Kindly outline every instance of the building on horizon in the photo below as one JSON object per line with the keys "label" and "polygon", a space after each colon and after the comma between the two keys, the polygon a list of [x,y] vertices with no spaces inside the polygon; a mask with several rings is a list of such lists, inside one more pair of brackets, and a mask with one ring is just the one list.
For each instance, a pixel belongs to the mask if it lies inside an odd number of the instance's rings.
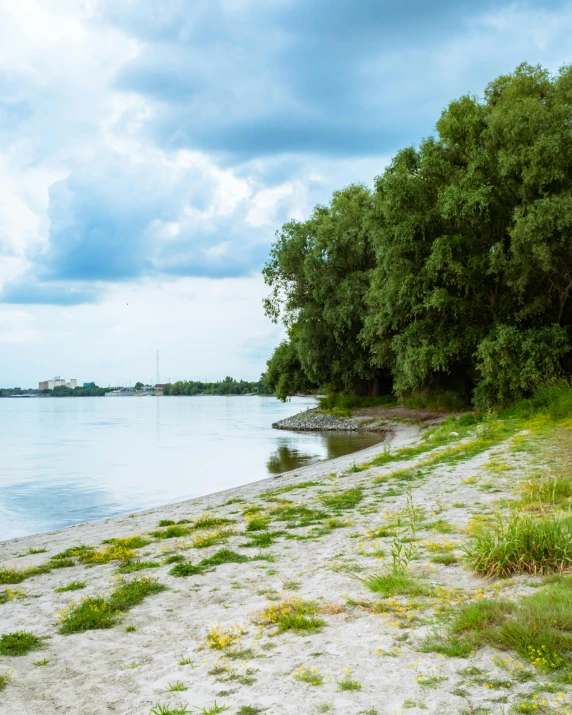
{"label": "building on horizon", "polygon": [[67,382],[59,376],[55,376],[52,380],[40,381],[38,384],[38,390],[41,391],[48,390],[52,390],[57,387],[66,387],[74,390],[77,386],[77,379],[71,379]]}
{"label": "building on horizon", "polygon": [[83,385],[84,388],[95,388],[95,382],[84,382]]}

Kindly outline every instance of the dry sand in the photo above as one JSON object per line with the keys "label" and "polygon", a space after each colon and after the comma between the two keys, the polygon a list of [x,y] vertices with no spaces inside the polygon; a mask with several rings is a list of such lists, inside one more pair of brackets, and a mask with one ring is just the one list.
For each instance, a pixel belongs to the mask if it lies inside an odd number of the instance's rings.
{"label": "dry sand", "polygon": [[[179,579],[169,574],[170,564],[124,577],[152,576],[168,587],[125,614],[114,628],[63,636],[58,633],[58,611],[79,598],[109,593],[116,581],[117,562],[87,567],[82,564],[32,577],[12,589],[24,588],[26,597],[0,605],[0,633],[26,630],[47,638],[43,649],[21,657],[0,657],[0,672],[11,671],[11,680],[0,696],[1,715],[104,715],[147,715],[159,704],[173,713],[180,702],[191,712],[208,712],[215,702],[236,714],[242,706],[252,706],[243,713],[308,715],[325,711],[337,714],[506,713],[524,686],[516,685],[509,691],[477,686],[457,671],[474,664],[501,679],[507,675],[490,661],[495,651],[485,648],[467,660],[420,653],[416,647],[433,627],[435,609],[443,606],[434,598],[426,611],[375,613],[366,604],[377,599],[350,571],[384,567],[392,538],[372,539],[366,532],[388,524],[406,504],[406,494],[385,494],[399,479],[374,482],[376,476],[393,473],[416,462],[394,463],[357,472],[350,469],[384,449],[383,443],[359,453],[321,463],[225,492],[157,509],[0,543],[0,563],[15,567],[44,564],[50,556],[79,544],[99,546],[104,539],[142,534],[155,530],[160,519],[190,519],[210,511],[236,520],[237,533],[224,546],[250,556],[259,552],[245,546],[243,509],[253,501],[270,510],[277,503],[260,498],[267,491],[312,480],[321,484],[283,494],[297,504],[320,506],[319,495],[362,486],[365,497],[359,506],[340,515],[352,523],[313,540],[280,539],[262,552],[275,560],[225,564],[202,574]],[[453,525],[454,532],[446,535],[430,529],[421,530],[418,557],[411,566],[414,573],[443,588],[443,603],[471,598],[478,588],[509,595],[527,591],[526,578],[495,584],[476,577],[460,564],[445,566],[432,563],[429,542],[461,544],[470,517],[492,509],[496,499],[510,494],[510,470],[497,473],[492,483],[488,452],[453,466],[436,466],[412,484],[414,501],[430,521],[443,520]],[[270,603],[269,598],[294,596],[319,601],[326,624],[320,632],[304,636],[288,632],[272,636],[272,628],[257,626],[257,614]],[[216,625],[245,627],[240,649],[252,649],[243,661],[227,659],[204,645],[208,629]],[[163,560],[166,550],[179,552],[195,562],[220,550],[220,544],[206,549],[188,548],[188,539],[154,541],[138,551],[142,560]],[[397,423],[391,449],[418,440],[419,426]],[[293,678],[300,667],[319,670],[324,684],[315,686]],[[519,464],[503,444],[492,451],[510,467],[518,468]],[[76,580],[88,582],[83,591],[56,593],[55,589]],[[339,682],[348,678],[360,684],[360,690],[340,691]],[[47,553],[17,558],[30,549],[47,548]],[[165,692],[175,682],[188,688],[180,692]],[[293,535],[306,535],[312,527],[288,530]],[[217,661],[229,670],[212,675]],[[381,561],[370,554],[381,549],[387,554]],[[191,659],[193,664],[179,665],[181,655]],[[284,529],[284,523],[274,521],[270,527]],[[45,658],[50,662],[42,666],[32,665]],[[433,687],[423,685],[431,677]]]}

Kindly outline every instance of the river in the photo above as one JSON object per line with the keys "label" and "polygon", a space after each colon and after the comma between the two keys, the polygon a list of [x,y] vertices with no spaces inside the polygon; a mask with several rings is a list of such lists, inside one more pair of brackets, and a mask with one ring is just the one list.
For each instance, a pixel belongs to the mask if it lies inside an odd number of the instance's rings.
{"label": "river", "polygon": [[271,423],[316,405],[313,398],[295,398],[285,404],[272,397],[242,396],[165,397],[112,397],[0,399],[0,540],[42,532],[174,502],[230,488],[321,460],[344,455],[376,443],[382,436],[362,433],[301,433],[272,430]]}

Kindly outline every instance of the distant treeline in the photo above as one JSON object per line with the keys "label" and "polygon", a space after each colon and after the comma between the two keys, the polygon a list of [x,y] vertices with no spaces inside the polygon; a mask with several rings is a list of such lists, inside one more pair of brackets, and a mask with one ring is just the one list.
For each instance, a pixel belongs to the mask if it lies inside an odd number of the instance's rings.
{"label": "distant treeline", "polygon": [[47,394],[56,397],[66,397],[101,396],[117,388],[110,387],[104,388],[96,386],[92,387],[76,387],[72,389],[64,386],[60,386],[50,390],[41,391],[43,394]]}
{"label": "distant treeline", "polygon": [[364,395],[395,394],[399,398],[447,391],[478,406],[507,403],[532,394],[541,384],[570,376],[572,372],[572,112],[572,66],[552,75],[540,67],[523,64],[512,74],[501,76],[488,85],[482,98],[467,95],[450,103],[437,122],[435,135],[400,151],[376,180],[374,190],[358,184],[334,193],[329,205],[316,207],[308,221],[291,221],[281,228],[262,274],[272,291],[265,303],[266,315],[285,324],[289,335],[269,359],[266,383],[281,398],[320,387],[331,394]]}
{"label": "distant treeline", "polygon": [[217,395],[272,394],[272,392],[267,386],[264,381],[264,374],[257,382],[250,382],[242,380],[238,381],[231,377],[225,377],[223,381],[208,383],[210,382],[192,381],[180,381],[166,384],[163,390],[163,395]]}

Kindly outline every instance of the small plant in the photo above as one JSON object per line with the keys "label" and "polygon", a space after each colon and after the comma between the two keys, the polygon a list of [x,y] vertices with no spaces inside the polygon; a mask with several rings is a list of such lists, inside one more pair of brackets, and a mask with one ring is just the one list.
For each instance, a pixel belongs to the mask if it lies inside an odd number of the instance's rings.
{"label": "small plant", "polygon": [[166,539],[183,537],[189,534],[191,530],[190,528],[182,525],[171,525],[166,528],[162,530],[157,530],[149,533],[151,536],[159,540],[164,540]]}
{"label": "small plant", "polygon": [[361,488],[355,487],[342,492],[327,494],[320,497],[321,502],[327,507],[335,511],[341,511],[355,508],[363,499],[363,492]]}
{"label": "small plant", "polygon": [[27,554],[30,555],[40,554],[48,552],[46,548],[41,548],[35,549],[31,547],[28,550]]}
{"label": "small plant", "polygon": [[181,655],[181,656],[178,661],[178,664],[182,666],[189,666],[193,669],[197,668],[199,666],[196,666],[191,658]]}
{"label": "small plant", "polygon": [[192,525],[194,529],[210,529],[214,527],[226,525],[234,523],[234,520],[224,517],[219,516],[214,513],[205,513],[194,520]]}
{"label": "small plant", "polygon": [[238,625],[234,625],[229,628],[223,628],[220,624],[210,629],[206,637],[206,645],[210,648],[216,650],[220,650],[232,652],[234,650],[234,646],[239,644],[243,637],[246,629]]}
{"label": "small plant", "polygon": [[25,598],[26,596],[25,592],[23,588],[15,589],[5,587],[3,591],[0,592],[0,604],[6,603],[10,601]]}
{"label": "small plant", "polygon": [[348,676],[345,676],[342,680],[336,681],[338,686],[337,691],[357,691],[362,689],[362,685],[358,681],[354,680]]}
{"label": "small plant", "polygon": [[314,601],[308,601],[298,597],[293,597],[276,604],[270,604],[261,612],[260,617],[261,623],[267,625],[275,625],[279,633],[291,630],[295,632],[309,633],[318,631],[325,625],[325,621],[315,615],[319,610],[319,605]]}
{"label": "small plant", "polygon": [[66,585],[55,589],[55,593],[61,593],[71,591],[79,590],[85,588],[87,582],[83,581],[73,581]]}
{"label": "small plant", "polygon": [[260,515],[254,515],[247,520],[246,531],[251,532],[259,531],[267,529],[271,521],[269,517]]}
{"label": "small plant", "polygon": [[221,549],[210,557],[201,560],[200,565],[203,568],[220,565],[228,563],[244,563],[250,561],[250,557],[240,554],[228,549]]}
{"label": "small plant", "polygon": [[179,704],[179,706],[171,707],[173,706],[164,706],[160,704],[156,704],[150,711],[150,715],[186,715],[190,712],[187,705]]}
{"label": "small plant", "polygon": [[2,692],[6,687],[10,681],[11,679],[11,674],[7,671],[3,672],[5,673],[0,673],[0,692]]}
{"label": "small plant", "polygon": [[237,715],[259,715],[264,712],[263,708],[257,706],[247,705],[242,705],[237,711]]}
{"label": "small plant", "polygon": [[41,638],[31,633],[22,631],[1,635],[0,640],[0,655],[12,657],[19,656],[23,656],[33,650],[38,650],[43,646]]}
{"label": "small plant", "polygon": [[274,542],[278,536],[278,532],[264,531],[253,533],[249,534],[250,540],[241,545],[245,547],[266,548],[271,546]]}
{"label": "small plant", "polygon": [[397,595],[405,595],[414,596],[427,595],[429,591],[429,587],[419,579],[404,571],[391,569],[379,571],[369,571],[364,574],[353,573],[353,576],[364,583],[370,590],[376,592],[382,598],[386,598]]}
{"label": "small plant", "polygon": [[196,534],[191,540],[190,545],[195,548],[205,548],[222,542],[228,540],[231,536],[235,535],[236,531],[228,528],[219,528],[212,531]]}
{"label": "small plant", "polygon": [[126,549],[135,549],[145,547],[152,542],[148,539],[140,535],[136,535],[131,537],[115,538],[105,540],[101,543],[108,545],[112,545],[122,547]]}
{"label": "small plant", "polygon": [[203,568],[199,565],[194,565],[190,562],[180,562],[182,563],[177,563],[174,567],[170,569],[169,574],[173,576],[180,577],[185,577],[199,574],[203,572]]}
{"label": "small plant", "polygon": [[125,573],[131,573],[152,568],[157,568],[161,566],[161,563],[153,561],[133,561],[129,560],[120,566],[117,572],[122,574]]}
{"label": "small plant", "polygon": [[184,562],[185,560],[184,556],[183,556],[179,554],[174,554],[167,556],[164,560],[163,564],[170,564]]}
{"label": "small plant", "polygon": [[108,598],[100,597],[88,597],[78,603],[74,602],[69,607],[62,609],[59,613],[60,633],[65,635],[90,630],[112,628],[120,615],[140,603],[148,596],[165,590],[166,586],[146,577],[140,577],[128,582],[120,580]]}
{"label": "small plant", "polygon": [[132,632],[136,632],[137,628],[133,625],[129,625],[125,627],[125,632],[131,633]]}
{"label": "small plant", "polygon": [[215,699],[214,704],[208,708],[200,708],[196,707],[197,711],[202,715],[217,715],[222,712],[229,710],[231,708],[228,706],[218,705]]}
{"label": "small plant", "polygon": [[314,686],[318,686],[322,685],[324,681],[323,677],[320,673],[318,668],[313,668],[301,667],[294,673],[293,678],[298,681],[307,683]]}
{"label": "small plant", "polygon": [[40,667],[48,665],[50,661],[46,658],[43,659],[39,661],[33,662],[32,661],[32,665],[35,667]]}
{"label": "small plant", "polygon": [[178,681],[174,683],[169,683],[167,689],[166,687],[165,692],[183,692],[188,690],[188,688],[182,681]]}

